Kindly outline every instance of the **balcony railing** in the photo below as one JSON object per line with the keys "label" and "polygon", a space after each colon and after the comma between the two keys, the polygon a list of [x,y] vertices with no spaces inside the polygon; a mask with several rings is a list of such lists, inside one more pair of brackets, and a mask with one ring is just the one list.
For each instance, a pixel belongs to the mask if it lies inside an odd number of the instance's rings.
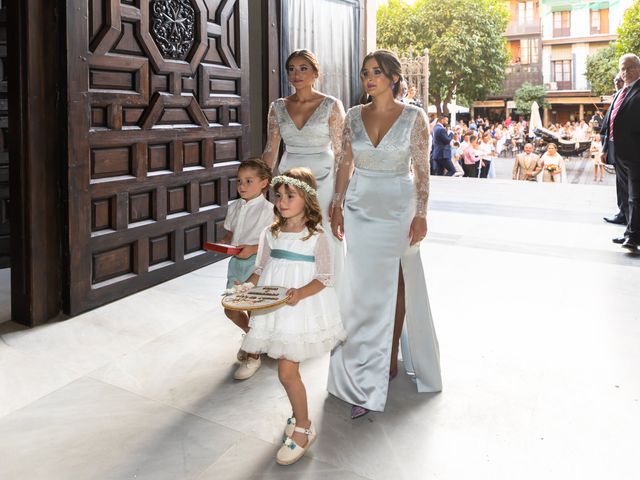
{"label": "balcony railing", "polygon": [[575,87],[572,81],[552,81],[552,82],[544,84],[545,88],[549,91],[570,90],[575,90]]}
{"label": "balcony railing", "polygon": [[560,28],[554,28],[553,31],[553,36],[554,38],[561,37],[567,37],[571,35],[571,28],[569,27],[564,27]]}
{"label": "balcony railing", "polygon": [[536,21],[524,23],[519,23],[516,21],[511,22],[507,28],[505,35],[508,36],[529,35],[540,34],[542,30],[541,27],[541,20],[536,20]]}
{"label": "balcony railing", "polygon": [[534,85],[539,85],[543,83],[543,79],[541,66],[538,62],[534,64],[516,64],[508,66],[505,70],[505,75],[504,86],[502,94],[508,96],[513,96],[516,90],[520,88],[526,81]]}

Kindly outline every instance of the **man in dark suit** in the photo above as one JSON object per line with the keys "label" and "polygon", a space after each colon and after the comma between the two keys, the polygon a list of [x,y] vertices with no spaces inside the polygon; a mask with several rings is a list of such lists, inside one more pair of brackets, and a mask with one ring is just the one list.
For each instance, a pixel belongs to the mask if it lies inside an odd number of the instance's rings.
{"label": "man in dark suit", "polygon": [[447,132],[448,117],[442,115],[438,120],[433,133],[433,144],[432,157],[435,164],[435,174],[440,175],[453,176],[455,172],[455,168],[452,162],[451,144],[454,134],[453,132]]}
{"label": "man in dark suit", "polygon": [[620,74],[625,86],[613,96],[611,107],[605,118],[603,150],[608,156],[613,156],[612,160],[616,166],[616,173],[620,169],[627,175],[628,202],[626,214],[627,226],[623,237],[613,239],[614,243],[619,243],[625,248],[636,253],[640,244],[640,97],[640,58],[633,54],[625,54],[619,59]]}
{"label": "man in dark suit", "polygon": [[[622,168],[616,170],[616,188],[618,211],[614,216],[602,218],[609,223],[623,225],[627,225],[627,218],[628,198],[628,190],[627,186],[628,180],[626,173]],[[602,120],[600,128],[601,142],[604,148],[603,153],[605,162],[615,166],[615,155],[611,152],[607,155],[606,153],[608,150],[606,138],[610,118],[611,108],[608,109],[607,116]],[[614,85],[616,93],[625,86],[619,72],[614,79]]]}

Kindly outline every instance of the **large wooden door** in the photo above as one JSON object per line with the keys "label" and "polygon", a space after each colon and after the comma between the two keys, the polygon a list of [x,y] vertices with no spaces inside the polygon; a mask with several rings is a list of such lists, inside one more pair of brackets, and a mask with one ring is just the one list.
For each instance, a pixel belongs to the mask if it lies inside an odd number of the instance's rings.
{"label": "large wooden door", "polygon": [[7,63],[7,41],[6,6],[4,1],[0,0],[0,268],[10,267],[9,209],[9,169],[8,136],[7,132],[8,128]]}
{"label": "large wooden door", "polygon": [[80,0],[67,3],[68,181],[67,189],[69,292],[64,309],[73,315],[215,261],[216,257],[202,250],[202,242],[215,240],[221,233],[228,200],[235,197],[235,172],[248,147],[248,25],[246,0]]}

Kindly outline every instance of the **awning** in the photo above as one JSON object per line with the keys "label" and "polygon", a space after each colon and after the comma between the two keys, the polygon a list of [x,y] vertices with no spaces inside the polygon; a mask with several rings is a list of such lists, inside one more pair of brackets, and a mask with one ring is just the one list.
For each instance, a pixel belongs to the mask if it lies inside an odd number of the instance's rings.
{"label": "awning", "polygon": [[503,100],[487,100],[485,101],[478,101],[474,102],[473,107],[476,108],[504,108],[505,106],[505,101]]}
{"label": "awning", "polygon": [[[452,103],[448,103],[447,106],[449,114],[450,113],[469,113],[469,109],[468,108],[461,105],[453,105]],[[435,105],[429,105],[428,109],[428,113],[437,113],[437,110]]]}
{"label": "awning", "polygon": [[546,99],[548,103],[553,105],[562,104],[568,104],[575,105],[584,104],[603,103],[601,97],[547,97]]}

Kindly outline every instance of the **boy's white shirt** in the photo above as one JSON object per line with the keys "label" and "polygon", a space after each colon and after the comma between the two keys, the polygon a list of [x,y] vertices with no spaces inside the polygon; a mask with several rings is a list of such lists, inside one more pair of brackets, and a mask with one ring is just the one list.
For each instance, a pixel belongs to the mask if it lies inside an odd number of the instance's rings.
{"label": "boy's white shirt", "polygon": [[228,207],[228,212],[224,224],[225,230],[233,232],[231,243],[233,245],[257,245],[262,231],[274,221],[274,205],[265,198],[263,194],[251,200],[247,201],[241,198],[235,201]]}

